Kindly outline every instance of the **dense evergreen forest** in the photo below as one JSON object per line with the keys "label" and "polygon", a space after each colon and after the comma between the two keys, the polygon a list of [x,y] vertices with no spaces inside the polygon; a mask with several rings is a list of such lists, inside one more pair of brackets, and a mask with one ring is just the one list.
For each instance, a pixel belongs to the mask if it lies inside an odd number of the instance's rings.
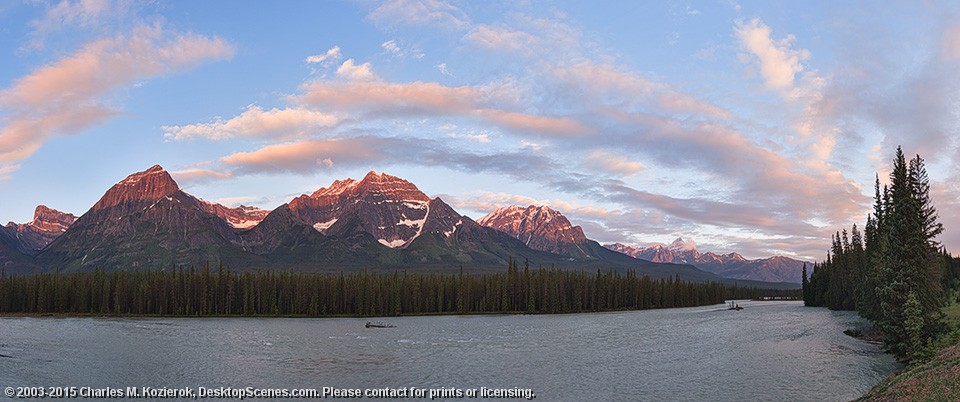
{"label": "dense evergreen forest", "polygon": [[934,239],[944,230],[930,196],[930,186],[923,160],[919,155],[907,162],[898,146],[888,186],[880,186],[879,175],[876,180],[874,206],[862,233],[855,224],[849,233],[845,229],[833,236],[832,246],[823,262],[815,264],[808,281],[806,268],[803,273],[803,298],[807,306],[823,306],[836,310],[855,310],[862,316],[872,321],[883,336],[884,346],[902,360],[910,361],[930,351],[926,348],[944,331],[941,308],[957,299],[960,286],[960,260],[953,257]]}
{"label": "dense evergreen forest", "polygon": [[119,272],[56,273],[21,276],[0,275],[0,313],[210,316],[215,315],[291,315],[320,316],[343,315],[376,316],[445,313],[491,313],[495,312],[564,313],[696,306],[722,303],[729,298],[752,298],[768,292],[752,288],[730,287],[715,283],[692,283],[673,278],[656,280],[633,273],[567,271],[521,268],[511,260],[506,272],[491,274],[394,273],[382,274],[359,272],[335,275],[268,271],[236,273],[220,269]]}

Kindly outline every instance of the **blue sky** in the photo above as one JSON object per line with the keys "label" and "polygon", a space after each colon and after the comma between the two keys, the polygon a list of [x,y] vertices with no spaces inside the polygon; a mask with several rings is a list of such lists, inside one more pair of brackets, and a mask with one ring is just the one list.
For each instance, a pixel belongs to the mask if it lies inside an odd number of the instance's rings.
{"label": "blue sky", "polygon": [[960,149],[956,140],[960,89],[960,22],[957,5],[948,3],[832,2],[595,2],[571,1],[447,2],[438,0],[254,2],[117,2],[103,0],[3,2],[0,11],[0,219],[26,223],[37,203],[81,215],[108,187],[130,173],[161,163],[190,194],[229,205],[254,205],[268,209],[344,177],[360,178],[369,170],[385,171],[409,180],[475,219],[501,205],[543,203],[562,211],[596,240],[641,245],[689,237],[703,250],[738,251],[751,258],[782,254],[812,259],[824,256],[831,232],[866,220],[875,173],[885,176],[896,145],[927,159],[936,203],[947,229],[941,239],[950,249],[960,249],[960,220],[952,212],[960,201]]}

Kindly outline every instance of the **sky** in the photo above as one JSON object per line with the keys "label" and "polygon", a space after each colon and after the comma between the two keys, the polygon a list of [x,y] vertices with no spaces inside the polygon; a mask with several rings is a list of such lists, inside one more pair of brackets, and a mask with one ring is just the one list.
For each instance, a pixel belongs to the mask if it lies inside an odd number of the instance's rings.
{"label": "sky", "polygon": [[192,195],[231,206],[252,205],[269,209],[342,178],[359,178],[372,169],[402,177],[476,220],[499,206],[541,204],[561,211],[594,240],[637,245],[668,243],[679,236],[696,242],[700,251],[739,252],[752,259],[780,254],[812,260],[824,258],[833,232],[867,220],[877,175],[885,183],[897,145],[926,159],[934,201],[946,229],[939,239],[948,249],[960,251],[960,171],[960,5],[951,2],[607,1],[462,1],[420,0],[356,1],[46,1],[0,2],[0,221],[28,222],[38,203],[80,215],[124,176],[160,163]]}

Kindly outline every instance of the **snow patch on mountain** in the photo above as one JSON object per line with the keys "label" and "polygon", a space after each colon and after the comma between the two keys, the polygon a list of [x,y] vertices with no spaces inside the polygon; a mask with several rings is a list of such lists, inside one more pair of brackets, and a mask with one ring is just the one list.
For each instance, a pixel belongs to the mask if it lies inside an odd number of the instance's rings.
{"label": "snow patch on mountain", "polygon": [[329,228],[334,224],[337,222],[338,218],[333,218],[333,219],[323,222],[315,223],[313,226],[314,229],[323,234],[325,230]]}

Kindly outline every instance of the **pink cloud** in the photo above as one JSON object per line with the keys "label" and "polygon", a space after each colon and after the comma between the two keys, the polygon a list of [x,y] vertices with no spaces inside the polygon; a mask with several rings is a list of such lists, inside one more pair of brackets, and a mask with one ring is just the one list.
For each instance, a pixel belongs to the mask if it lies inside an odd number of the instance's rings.
{"label": "pink cloud", "polygon": [[560,86],[568,89],[579,96],[588,96],[587,101],[594,104],[605,104],[628,110],[648,109],[652,107],[674,112],[688,113],[698,116],[726,119],[732,116],[730,112],[719,106],[699,100],[689,95],[679,92],[664,84],[651,81],[633,73],[625,71],[608,64],[599,64],[589,61],[583,61],[570,65],[560,65],[549,67],[545,73],[561,81]]}
{"label": "pink cloud", "polygon": [[212,170],[196,168],[189,169],[170,172],[171,174],[180,185],[182,186],[212,181],[225,180],[233,177],[233,174],[228,172],[220,172]]}
{"label": "pink cloud", "polygon": [[395,112],[421,112],[435,114],[443,114],[466,113],[473,109],[473,102],[482,96],[479,90],[469,86],[449,87],[438,83],[428,82],[394,83],[382,82],[350,82],[316,81],[306,84],[301,88],[304,94],[292,97],[292,100],[313,105],[349,110]]}
{"label": "pink cloud", "polygon": [[221,39],[192,34],[166,33],[160,25],[138,27],[129,35],[120,35],[91,42],[67,57],[37,69],[30,74],[16,80],[11,87],[0,91],[0,108],[10,112],[0,128],[0,163],[13,163],[28,157],[53,136],[74,134],[106,120],[120,112],[102,105],[101,97],[143,79],[164,75],[191,68],[205,61],[231,57],[234,49]]}
{"label": "pink cloud", "polygon": [[511,103],[502,99],[512,96],[518,97],[512,88],[502,86],[478,87],[464,86],[452,87],[432,82],[393,83],[380,81],[352,81],[346,82],[323,80],[305,84],[302,88],[303,94],[291,97],[291,101],[312,106],[367,113],[376,116],[417,115],[440,115],[472,117],[515,131],[525,133],[573,136],[590,133],[594,130],[573,118],[536,115],[505,110],[494,104]]}
{"label": "pink cloud", "polygon": [[224,157],[219,160],[226,165],[234,167],[243,172],[282,172],[309,173],[319,169],[332,167],[336,165],[352,165],[373,163],[384,158],[393,140],[380,138],[376,139],[361,137],[355,138],[320,140],[309,140],[285,143],[267,146],[252,152],[239,152]]}
{"label": "pink cloud", "polygon": [[537,45],[541,42],[538,37],[526,32],[514,30],[502,26],[482,25],[477,25],[474,29],[464,36],[465,40],[477,46],[490,50],[515,52],[525,50]]}
{"label": "pink cloud", "polygon": [[944,29],[941,40],[941,57],[942,57],[948,60],[955,60],[960,59],[960,24],[953,24]]}
{"label": "pink cloud", "polygon": [[18,165],[8,165],[6,166],[0,166],[0,182],[6,181],[6,180],[10,179],[12,173],[21,167]]}
{"label": "pink cloud", "polygon": [[643,164],[626,158],[622,156],[604,151],[596,150],[588,153],[585,159],[586,165],[592,168],[607,172],[625,175],[632,175],[647,169]]}
{"label": "pink cloud", "polygon": [[484,109],[480,109],[477,113],[484,118],[497,125],[522,132],[542,133],[559,135],[560,136],[576,136],[594,132],[592,128],[586,126],[575,119],[568,117],[562,117],[542,116],[498,110]]}

